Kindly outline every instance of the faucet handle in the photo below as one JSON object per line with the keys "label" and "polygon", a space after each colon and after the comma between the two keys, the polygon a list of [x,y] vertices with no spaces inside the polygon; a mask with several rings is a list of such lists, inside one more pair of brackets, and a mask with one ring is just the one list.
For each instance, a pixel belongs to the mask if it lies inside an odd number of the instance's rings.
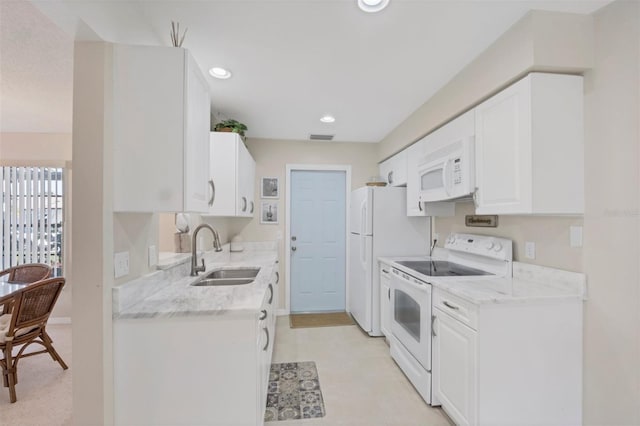
{"label": "faucet handle", "polygon": [[204,271],[205,271],[206,267],[205,268],[205,263],[204,258],[201,258],[201,270]]}

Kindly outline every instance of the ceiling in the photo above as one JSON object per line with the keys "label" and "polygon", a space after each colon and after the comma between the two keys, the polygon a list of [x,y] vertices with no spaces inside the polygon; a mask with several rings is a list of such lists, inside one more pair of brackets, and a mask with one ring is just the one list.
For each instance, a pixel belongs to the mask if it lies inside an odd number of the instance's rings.
{"label": "ceiling", "polygon": [[[356,8],[356,0],[155,0],[41,0],[27,1],[0,0],[0,20],[1,34],[0,57],[1,85],[0,126],[2,131],[71,132],[72,39],[97,39],[130,44],[170,45],[169,31],[173,20],[188,28],[183,47],[190,50],[204,72],[215,65],[231,69],[233,76],[230,80],[216,80],[207,74],[214,112],[218,118],[232,118],[246,123],[249,137],[305,140],[311,133],[334,134],[337,141],[378,142],[421,105],[530,9],[591,13],[611,0],[507,1],[391,0],[389,7],[378,14],[365,13]],[[335,115],[336,123],[325,124],[318,120],[325,114]]]}

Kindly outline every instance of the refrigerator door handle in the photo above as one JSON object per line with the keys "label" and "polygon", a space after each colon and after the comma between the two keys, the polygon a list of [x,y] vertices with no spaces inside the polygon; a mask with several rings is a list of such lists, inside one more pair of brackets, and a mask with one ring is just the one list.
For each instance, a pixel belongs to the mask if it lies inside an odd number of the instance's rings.
{"label": "refrigerator door handle", "polygon": [[366,234],[367,216],[367,200],[365,199],[366,200],[362,201],[360,209],[362,209],[361,210],[360,232],[359,230],[360,235]]}
{"label": "refrigerator door handle", "polygon": [[361,235],[360,236],[360,255],[359,257],[362,265],[364,270],[366,270],[366,262],[365,249],[366,243],[365,236]]}

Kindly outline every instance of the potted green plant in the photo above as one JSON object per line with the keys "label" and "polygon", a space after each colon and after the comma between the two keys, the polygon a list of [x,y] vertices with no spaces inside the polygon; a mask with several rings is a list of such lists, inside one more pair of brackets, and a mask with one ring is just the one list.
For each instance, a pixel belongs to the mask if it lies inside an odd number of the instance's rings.
{"label": "potted green plant", "polygon": [[229,120],[224,120],[214,125],[214,131],[219,132],[232,132],[237,133],[244,137],[244,131],[248,130],[246,125],[237,121],[232,119],[227,119]]}

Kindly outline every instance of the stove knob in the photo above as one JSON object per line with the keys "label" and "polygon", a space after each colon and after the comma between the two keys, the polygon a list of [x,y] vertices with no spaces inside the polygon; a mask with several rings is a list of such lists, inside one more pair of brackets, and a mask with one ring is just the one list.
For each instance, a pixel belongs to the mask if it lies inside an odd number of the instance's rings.
{"label": "stove knob", "polygon": [[490,249],[494,248],[494,243],[492,242],[488,242],[486,245],[486,249],[488,250],[492,250]]}
{"label": "stove knob", "polygon": [[503,246],[499,243],[496,243],[494,247],[494,251],[498,252],[501,251],[502,247]]}

